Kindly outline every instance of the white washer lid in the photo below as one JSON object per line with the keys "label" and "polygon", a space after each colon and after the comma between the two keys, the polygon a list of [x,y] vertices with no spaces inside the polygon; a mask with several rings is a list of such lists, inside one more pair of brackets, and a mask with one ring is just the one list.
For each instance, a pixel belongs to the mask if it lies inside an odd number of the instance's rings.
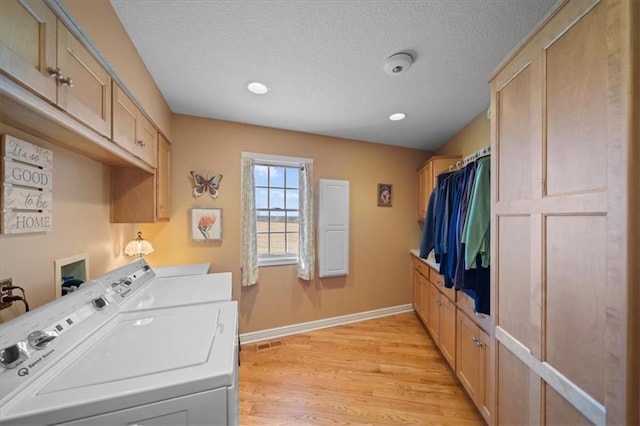
{"label": "white washer lid", "polygon": [[135,311],[118,315],[112,321],[81,344],[62,361],[2,407],[0,419],[13,423],[59,423],[204,391],[233,385],[237,361],[235,349],[237,342],[237,302],[230,301],[145,311]]}
{"label": "white washer lid", "polygon": [[[207,305],[196,310],[167,309],[158,311],[151,311],[146,315],[123,315],[112,329],[67,369],[47,385],[40,393],[49,393],[160,373],[208,363],[218,326],[220,310]],[[214,365],[225,365],[223,363],[214,361]]]}

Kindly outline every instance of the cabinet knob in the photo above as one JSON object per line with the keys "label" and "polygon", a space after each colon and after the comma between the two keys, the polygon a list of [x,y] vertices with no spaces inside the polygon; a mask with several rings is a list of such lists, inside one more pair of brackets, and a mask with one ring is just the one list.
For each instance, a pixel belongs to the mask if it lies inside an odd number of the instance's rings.
{"label": "cabinet knob", "polygon": [[483,346],[483,343],[475,336],[471,338],[471,339],[476,346],[479,347]]}
{"label": "cabinet knob", "polygon": [[62,86],[66,86],[70,87],[70,88],[74,86],[73,80],[69,77],[64,78],[62,76],[58,78],[58,80]]}
{"label": "cabinet knob", "polygon": [[139,146],[144,148],[146,145],[146,144],[143,140],[139,140],[138,143]]}
{"label": "cabinet knob", "polygon": [[62,71],[58,68],[56,68],[48,67],[47,70],[51,78],[55,78],[57,80],[63,77]]}

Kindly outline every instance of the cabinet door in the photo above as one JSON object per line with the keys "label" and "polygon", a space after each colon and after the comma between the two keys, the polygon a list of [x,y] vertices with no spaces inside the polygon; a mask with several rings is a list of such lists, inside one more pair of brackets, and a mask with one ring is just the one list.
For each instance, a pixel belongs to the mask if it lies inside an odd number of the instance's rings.
{"label": "cabinet door", "polygon": [[460,312],[457,316],[457,344],[456,369],[457,375],[463,385],[469,394],[473,401],[477,401],[479,377],[478,358],[478,348],[477,344],[478,334],[478,327],[465,315]]}
{"label": "cabinet door", "polygon": [[56,79],[52,78],[48,69],[56,69],[56,36],[57,18],[44,2],[37,0],[0,0],[0,68],[9,75],[25,84],[32,90],[54,103],[56,102]]}
{"label": "cabinet door", "polygon": [[138,133],[137,150],[136,155],[153,167],[156,167],[156,161],[158,138],[158,132],[150,121],[139,112],[140,116],[138,122],[139,126]]}
{"label": "cabinet door", "polygon": [[428,284],[429,292],[430,303],[429,310],[429,321],[428,328],[434,341],[440,346],[440,304],[441,304],[439,292],[434,285]]}
{"label": "cabinet door", "polygon": [[427,207],[432,187],[431,181],[432,173],[432,166],[431,162],[429,162],[419,169],[419,195],[418,220],[424,220],[426,215]]}
{"label": "cabinet door", "polygon": [[478,365],[479,371],[478,375],[479,381],[478,383],[476,404],[482,415],[487,423],[490,424],[491,411],[490,409],[491,405],[490,400],[491,396],[490,387],[490,368],[489,364],[490,356],[490,337],[481,330],[478,330]]}
{"label": "cabinet door", "polygon": [[427,280],[420,274],[421,292],[421,310],[420,310],[424,325],[428,328],[429,324],[430,300],[430,293],[429,288],[430,286]]}
{"label": "cabinet door", "polygon": [[161,135],[159,135],[158,142],[158,151],[156,175],[157,193],[157,219],[170,219],[170,184],[171,148],[169,142]]}
{"label": "cabinet door", "polygon": [[421,302],[421,283],[419,278],[420,274],[415,268],[413,271],[413,305],[415,310],[419,315],[421,314],[420,310]]}
{"label": "cabinet door", "polygon": [[139,114],[138,109],[126,94],[122,91],[118,85],[113,83],[113,122],[112,137],[113,141],[129,152],[134,153],[138,150],[137,146],[139,123]]}
{"label": "cabinet door", "polygon": [[440,307],[440,348],[445,358],[449,363],[451,367],[455,370],[456,338],[456,305],[446,297],[440,297],[441,304]]}
{"label": "cabinet door", "polygon": [[107,72],[93,56],[69,31],[64,25],[58,23],[57,63],[63,77],[58,84],[58,105],[71,115],[104,136],[109,137],[111,133],[111,78]]}

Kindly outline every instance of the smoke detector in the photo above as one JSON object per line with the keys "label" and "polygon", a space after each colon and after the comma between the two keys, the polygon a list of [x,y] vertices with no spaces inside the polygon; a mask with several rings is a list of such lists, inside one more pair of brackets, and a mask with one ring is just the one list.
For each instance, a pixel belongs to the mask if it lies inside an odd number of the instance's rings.
{"label": "smoke detector", "polygon": [[387,74],[396,76],[401,74],[407,71],[411,66],[413,61],[413,57],[406,53],[397,53],[387,58],[384,64],[384,70]]}

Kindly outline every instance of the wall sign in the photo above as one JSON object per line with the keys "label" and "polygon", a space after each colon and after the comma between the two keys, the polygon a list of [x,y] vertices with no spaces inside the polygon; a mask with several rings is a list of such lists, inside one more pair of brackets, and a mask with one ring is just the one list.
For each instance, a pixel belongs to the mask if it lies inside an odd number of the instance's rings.
{"label": "wall sign", "polygon": [[3,181],[1,209],[2,213],[2,233],[9,234],[50,231],[52,227],[52,178],[53,156],[52,151],[21,140],[9,135],[3,135],[2,139],[3,169],[2,173]]}

